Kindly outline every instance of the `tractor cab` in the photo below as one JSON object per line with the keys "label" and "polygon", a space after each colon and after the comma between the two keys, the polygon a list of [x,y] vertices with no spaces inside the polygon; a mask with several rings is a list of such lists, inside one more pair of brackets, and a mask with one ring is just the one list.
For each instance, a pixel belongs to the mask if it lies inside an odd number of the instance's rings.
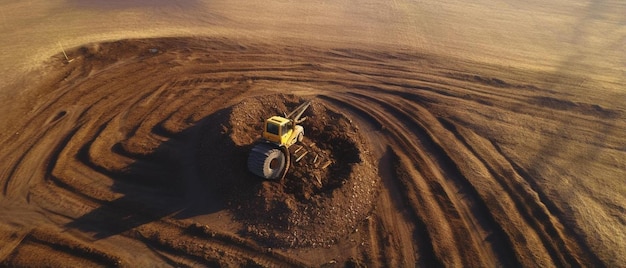
{"label": "tractor cab", "polygon": [[263,134],[263,138],[274,143],[281,145],[286,145],[290,141],[294,131],[294,124],[292,120],[283,117],[277,116],[273,116],[266,120]]}
{"label": "tractor cab", "polygon": [[248,157],[248,169],[256,175],[266,179],[280,179],[284,178],[291,164],[289,147],[297,142],[303,142],[304,128],[300,124],[307,118],[301,116],[311,104],[310,100],[300,105],[293,111],[283,117],[279,116],[273,116],[266,120],[263,128],[262,141],[258,142],[252,149]]}

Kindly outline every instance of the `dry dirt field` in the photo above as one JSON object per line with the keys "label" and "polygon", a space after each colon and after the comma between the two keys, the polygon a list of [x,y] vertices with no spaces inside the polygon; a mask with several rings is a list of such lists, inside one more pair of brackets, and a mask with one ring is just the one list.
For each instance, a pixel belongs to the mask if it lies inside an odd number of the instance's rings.
{"label": "dry dirt field", "polygon": [[[623,267],[626,263],[626,18],[626,5],[622,0],[561,1],[486,1],[300,1],[112,0],[9,0],[0,2],[0,128],[0,266],[122,266],[126,267],[189,266],[460,267]],[[304,145],[318,156],[295,163],[283,182],[262,181],[246,171],[246,155],[260,134],[261,121],[269,115],[287,112],[305,100],[310,100]]]}

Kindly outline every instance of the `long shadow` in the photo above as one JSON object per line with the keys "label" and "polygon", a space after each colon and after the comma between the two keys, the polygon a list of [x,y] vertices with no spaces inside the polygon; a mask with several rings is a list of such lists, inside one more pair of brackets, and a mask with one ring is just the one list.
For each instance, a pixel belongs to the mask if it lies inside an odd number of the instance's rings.
{"label": "long shadow", "polygon": [[246,195],[254,194],[260,185],[260,181],[247,171],[245,163],[249,146],[237,146],[223,129],[227,119],[228,109],[223,109],[201,120],[194,125],[178,133],[172,133],[159,124],[152,129],[153,134],[169,137],[150,155],[134,155],[125,151],[119,143],[113,146],[112,150],[117,153],[137,160],[122,172],[112,172],[92,164],[87,154],[90,144],[85,145],[78,157],[83,163],[112,178],[115,182],[110,190],[125,195],[115,200],[106,202],[99,207],[66,225],[67,229],[75,229],[92,234],[96,240],[127,232],[139,226],[167,217],[182,219],[216,212],[227,208],[228,204]]}
{"label": "long shadow", "polygon": [[[544,145],[536,154],[543,157],[536,157],[523,167],[511,161],[515,168],[527,181],[539,195],[551,213],[558,217],[565,226],[569,235],[573,237],[585,254],[583,264],[589,264],[599,267],[606,266],[608,260],[602,260],[595,250],[590,249],[589,240],[577,231],[577,223],[571,220],[572,214],[570,210],[569,198],[577,189],[573,187],[566,187],[547,193],[541,185],[543,183],[559,184],[569,179],[586,179],[581,175],[571,175],[585,173],[581,171],[586,165],[580,161],[592,161],[599,158],[603,151],[603,145],[609,147],[613,146],[610,141],[612,135],[620,135],[620,129],[616,122],[624,117],[623,113],[611,107],[603,107],[593,103],[579,103],[564,99],[558,99],[542,96],[529,99],[528,104],[540,106],[560,111],[566,110],[576,114],[593,115],[603,122],[603,128],[588,138],[593,141],[577,152],[573,152],[567,146],[563,146],[563,137],[567,137],[569,133],[581,132],[564,117],[562,122],[555,124],[552,130],[553,134],[544,134],[541,138]],[[575,68],[584,68],[586,61],[594,56],[587,53],[593,37],[589,35],[594,29],[594,21],[612,12],[611,7],[606,1],[596,0],[588,3],[586,13],[573,26],[574,31],[567,42],[573,46],[573,51],[567,55],[561,60],[553,71],[547,73],[542,78],[544,82],[538,82],[539,87],[543,90],[561,88],[562,96],[567,96],[565,89],[574,89],[578,87],[585,88],[585,81],[595,78]],[[623,34],[610,40],[604,40],[600,46],[608,51],[618,48],[626,38]],[[606,92],[607,99],[624,99],[625,95],[621,92]],[[556,165],[550,160],[560,157],[575,160]],[[502,150],[499,144],[494,142],[500,153],[509,159],[515,159]],[[616,21],[616,27],[608,30],[615,30],[626,21],[622,17],[621,21]],[[554,171],[561,176],[553,177],[548,177],[549,171]],[[576,87],[575,81],[571,81],[572,77],[582,80]],[[553,200],[550,196],[560,196],[561,200]],[[561,263],[556,265],[572,265],[577,263]],[[568,261],[572,261],[574,257],[566,256]],[[625,79],[619,79],[620,84],[624,83]],[[617,147],[626,148],[618,145]]]}

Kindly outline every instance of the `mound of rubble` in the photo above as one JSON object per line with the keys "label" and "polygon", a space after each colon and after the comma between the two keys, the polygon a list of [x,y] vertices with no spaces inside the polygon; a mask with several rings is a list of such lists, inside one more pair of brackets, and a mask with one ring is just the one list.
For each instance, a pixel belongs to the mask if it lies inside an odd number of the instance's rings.
{"label": "mound of rubble", "polygon": [[370,211],[377,192],[379,177],[365,140],[347,117],[326,107],[322,101],[315,99],[304,115],[308,118],[303,124],[306,133],[303,142],[291,146],[292,165],[284,180],[278,181],[266,181],[248,172],[246,166],[247,155],[254,143],[260,139],[264,120],[273,115],[281,115],[290,111],[306,100],[290,95],[272,95],[245,99],[236,105],[220,111],[206,118],[202,132],[202,141],[198,151],[198,160],[202,175],[209,180],[208,192],[221,196],[236,219],[243,222],[246,227],[242,232],[272,247],[324,246],[333,244],[337,238],[354,230],[357,223],[365,218]]}

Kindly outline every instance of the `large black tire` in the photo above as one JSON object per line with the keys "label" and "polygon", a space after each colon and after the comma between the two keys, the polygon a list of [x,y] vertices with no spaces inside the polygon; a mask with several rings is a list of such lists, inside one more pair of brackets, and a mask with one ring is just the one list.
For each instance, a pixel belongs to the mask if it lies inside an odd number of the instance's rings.
{"label": "large black tire", "polygon": [[287,160],[284,151],[276,145],[269,143],[260,143],[253,147],[249,155],[247,164],[249,171],[258,176],[267,179],[280,179],[287,164]]}

